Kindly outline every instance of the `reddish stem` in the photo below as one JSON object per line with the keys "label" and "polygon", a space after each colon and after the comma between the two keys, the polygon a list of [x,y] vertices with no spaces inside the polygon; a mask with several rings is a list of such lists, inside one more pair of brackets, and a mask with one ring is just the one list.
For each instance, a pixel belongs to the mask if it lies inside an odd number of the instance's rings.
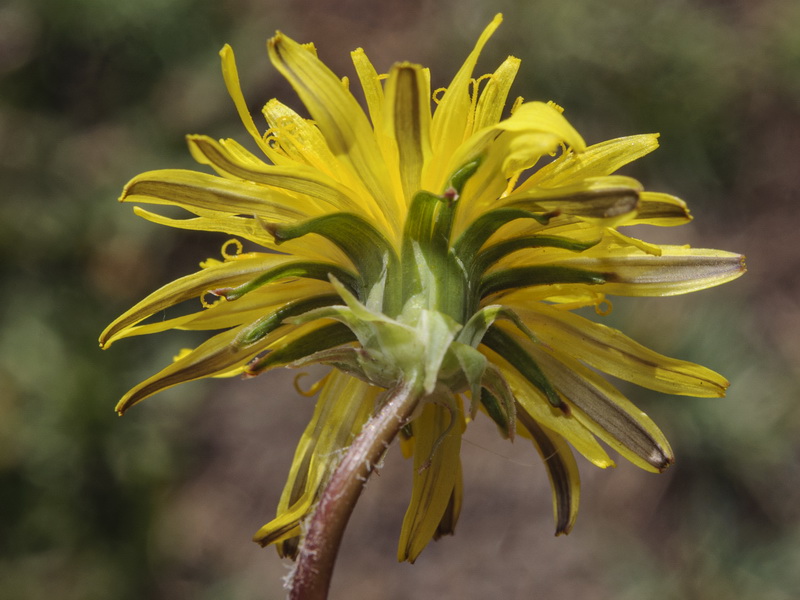
{"label": "reddish stem", "polygon": [[346,525],[367,480],[388,447],[416,407],[420,397],[413,384],[401,384],[392,390],[381,409],[368,420],[363,429],[347,450],[324,489],[321,497],[307,524],[307,529],[301,543],[298,558],[289,593],[289,600],[323,600],[327,598],[336,558]]}

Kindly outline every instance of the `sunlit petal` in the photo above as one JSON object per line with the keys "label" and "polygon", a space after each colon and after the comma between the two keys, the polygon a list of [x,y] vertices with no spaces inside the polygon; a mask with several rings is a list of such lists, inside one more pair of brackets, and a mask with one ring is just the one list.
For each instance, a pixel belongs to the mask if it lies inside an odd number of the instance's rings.
{"label": "sunlit petal", "polygon": [[387,185],[389,179],[386,167],[378,158],[380,153],[367,118],[355,99],[343,86],[340,80],[313,54],[283,34],[278,33],[269,43],[269,54],[274,65],[288,80],[300,97],[323,134],[332,152],[343,164],[343,168],[350,168],[360,179],[385,218],[396,212],[398,200]]}

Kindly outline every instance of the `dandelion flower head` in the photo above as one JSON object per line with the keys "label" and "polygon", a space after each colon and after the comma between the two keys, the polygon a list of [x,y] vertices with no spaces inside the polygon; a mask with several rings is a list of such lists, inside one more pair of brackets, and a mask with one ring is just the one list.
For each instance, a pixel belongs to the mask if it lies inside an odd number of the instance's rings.
{"label": "dandelion flower head", "polygon": [[[556,533],[570,532],[577,514],[580,483],[574,451],[601,468],[614,465],[606,447],[645,470],[660,472],[674,461],[669,444],[656,425],[605,378],[602,373],[660,392],[705,397],[724,396],[727,380],[709,369],[653,352],[616,330],[574,311],[585,306],[607,312],[610,296],[666,296],[691,292],[730,281],[744,272],[743,257],[729,252],[649,243],[626,235],[619,228],[642,224],[670,228],[690,221],[685,202],[668,194],[645,190],[638,181],[615,172],[657,148],[657,134],[635,135],[588,145],[555,104],[508,98],[521,61],[510,56],[488,75],[473,75],[480,52],[501,21],[499,14],[487,27],[447,88],[433,91],[429,69],[403,61],[380,75],[360,48],[351,53],[366,109],[350,93],[353,83],[339,78],[318,59],[315,49],[279,33],[268,42],[269,59],[299,95],[307,116],[274,99],[263,105],[264,128],[257,125],[243,97],[231,47],[221,50],[223,78],[257,153],[234,140],[188,135],[189,150],[204,171],[168,169],[142,173],[127,184],[120,200],[136,203],[135,214],[170,227],[226,233],[257,248],[246,253],[240,241],[226,243],[221,260],[208,259],[198,271],[164,285],[115,320],[100,336],[103,348],[122,338],[177,329],[210,331],[208,339],[129,391],[117,405],[120,413],[155,393],[184,382],[209,377],[241,375],[252,378],[278,366],[330,365],[330,372],[314,386],[316,409],[298,446],[275,517],[255,534],[259,544],[275,544],[281,555],[295,557],[302,528],[340,456],[393,387],[403,384],[415,392],[416,406],[400,432],[400,447],[413,463],[411,497],[400,535],[398,559],[414,561],[430,540],[454,531],[462,499],[460,449],[463,431],[474,419],[491,418],[503,438],[529,440],[541,456],[552,486]],[[192,312],[163,320],[149,318],[184,302],[195,302]],[[186,210],[188,218],[168,217],[137,205],[168,205]]]}

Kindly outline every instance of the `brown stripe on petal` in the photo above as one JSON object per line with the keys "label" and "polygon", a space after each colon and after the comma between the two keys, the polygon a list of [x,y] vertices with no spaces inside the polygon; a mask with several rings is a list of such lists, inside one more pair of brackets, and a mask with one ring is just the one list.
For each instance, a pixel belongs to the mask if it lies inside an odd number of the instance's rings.
{"label": "brown stripe on petal", "polygon": [[643,255],[613,256],[604,258],[588,259],[579,258],[574,261],[564,261],[570,266],[602,269],[602,274],[606,282],[601,291],[607,293],[628,296],[667,296],[688,293],[715,286],[732,280],[742,275],[746,270],[743,256],[727,252],[711,250],[685,250],[678,253],[671,253],[666,247],[662,256]]}
{"label": "brown stripe on petal", "polygon": [[663,434],[647,415],[638,409],[611,385],[595,373],[569,357],[554,351],[547,351],[530,345],[529,350],[540,364],[555,387],[574,407],[573,414],[592,432],[631,460],[637,457],[658,471],[666,469],[674,460],[670,446]]}
{"label": "brown stripe on petal", "polygon": [[642,192],[636,217],[625,225],[645,224],[657,226],[674,226],[686,224],[691,221],[692,217],[685,203],[679,198],[665,193],[649,192]]}
{"label": "brown stripe on petal", "polygon": [[426,157],[430,152],[429,130],[430,124],[430,105],[424,74],[421,67],[407,63],[393,66],[386,85],[386,100],[388,127],[396,142],[399,158],[399,169],[404,195],[408,202],[420,188],[420,178]]}
{"label": "brown stripe on petal", "polygon": [[556,525],[556,535],[568,534],[573,527],[577,514],[579,487],[579,480],[573,455],[565,443],[557,444],[556,434],[547,432],[519,405],[517,411],[519,422],[530,434],[534,443],[544,462],[552,487]]}
{"label": "brown stripe on petal", "polygon": [[238,337],[245,327],[241,326],[216,335],[161,371],[130,390],[117,404],[116,411],[121,414],[138,402],[161,391],[182,383],[221,374],[243,365],[264,349],[276,336],[263,337],[259,342],[246,347],[236,343]]}
{"label": "brown stripe on petal", "polygon": [[158,170],[144,173],[131,180],[125,187],[119,201],[127,201],[156,204],[171,204],[193,212],[197,209],[216,212],[222,215],[231,214],[256,215],[264,219],[281,221],[301,219],[309,216],[308,212],[296,209],[297,200],[289,195],[249,182],[232,180],[214,175],[185,170]]}
{"label": "brown stripe on petal", "polygon": [[[297,164],[287,167],[271,165],[260,162],[245,162],[214,139],[200,135],[189,135],[187,139],[192,155],[201,163],[210,165],[223,175],[285,190],[304,195],[303,201],[295,203],[303,204],[308,200],[314,201],[314,208],[323,203],[338,210],[359,210],[358,204],[352,200],[352,193],[317,169]],[[305,211],[310,215],[312,211]]]}

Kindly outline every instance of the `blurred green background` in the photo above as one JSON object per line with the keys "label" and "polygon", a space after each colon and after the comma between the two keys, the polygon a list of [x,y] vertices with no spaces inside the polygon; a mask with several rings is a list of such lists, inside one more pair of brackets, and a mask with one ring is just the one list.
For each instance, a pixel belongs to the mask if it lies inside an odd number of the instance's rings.
{"label": "blurred green background", "polygon": [[101,353],[95,340],[105,325],[143,295],[215,255],[224,237],[163,229],[140,220],[116,201],[123,183],[145,169],[192,166],[182,137],[188,132],[247,139],[221,81],[217,51],[227,41],[235,47],[245,93],[254,110],[273,96],[301,107],[267,60],[264,42],[278,28],[300,41],[315,41],[322,58],[340,75],[353,75],[348,51],[362,45],[382,72],[402,58],[430,65],[435,86],[445,86],[492,15],[501,10],[507,19],[486,49],[478,71],[489,72],[509,53],[524,59],[514,94],[558,102],[589,143],[633,133],[660,131],[662,148],[625,171],[652,188],[686,198],[697,220],[685,228],[640,232],[650,240],[734,250],[748,255],[749,274],[734,283],[687,297],[616,302],[609,322],[661,352],[706,364],[725,374],[733,384],[726,399],[672,398],[636,389],[628,392],[662,426],[676,449],[677,464],[662,476],[649,475],[626,464],[602,473],[581,460],[584,482],[581,514],[572,535],[554,539],[548,481],[532,447],[501,442],[485,419],[471,425],[464,448],[465,504],[457,534],[429,546],[415,566],[395,563],[395,545],[409,490],[410,466],[393,451],[357,507],[339,559],[332,598],[516,598],[792,600],[800,589],[800,419],[797,378],[800,353],[800,202],[800,4],[794,1],[576,0],[410,0],[399,2],[300,0],[140,0],[6,0],[0,6],[0,273],[0,597],[11,600],[266,599],[282,598],[281,579],[289,570],[271,549],[262,550],[248,539],[273,513],[295,444],[313,405],[293,391],[290,371],[250,381],[210,381],[170,390],[118,419],[112,407],[125,390],[165,364],[185,341],[177,334],[130,340]]}

